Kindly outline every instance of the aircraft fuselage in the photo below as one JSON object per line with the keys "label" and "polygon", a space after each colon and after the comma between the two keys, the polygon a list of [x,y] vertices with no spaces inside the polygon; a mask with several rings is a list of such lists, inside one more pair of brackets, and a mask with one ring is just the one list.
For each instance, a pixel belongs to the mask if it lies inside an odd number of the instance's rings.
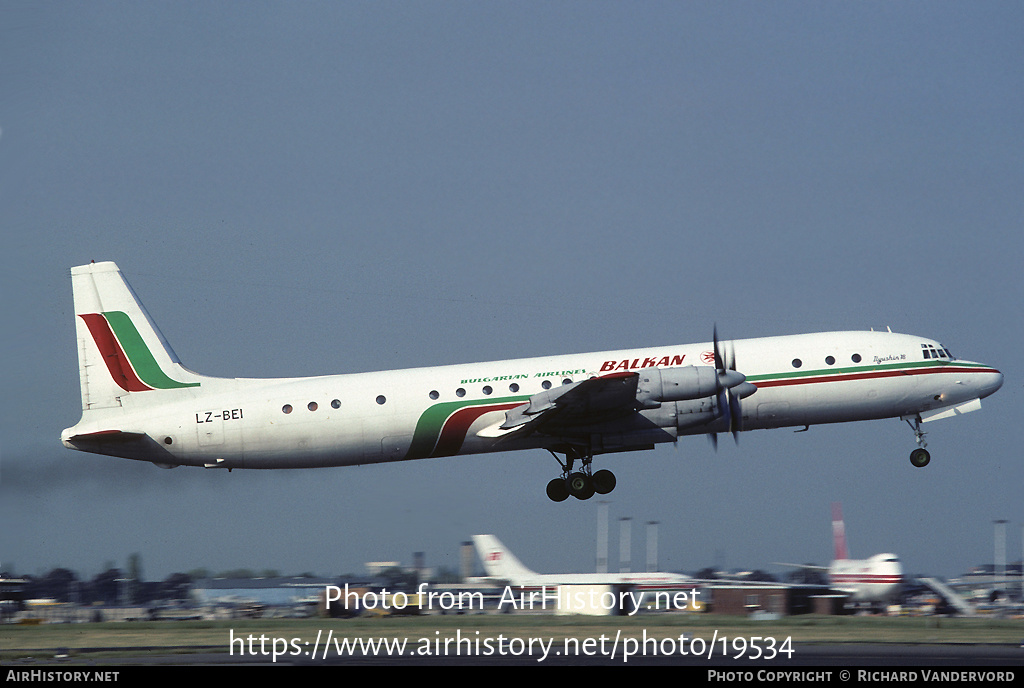
{"label": "aircraft fuselage", "polygon": [[61,435],[68,448],[174,466],[267,469],[341,466],[536,448],[563,455],[562,475],[548,483],[547,494],[554,501],[605,494],[615,488],[615,477],[609,470],[591,471],[594,455],[644,449],[688,435],[727,432],[897,417],[913,419],[919,447],[910,457],[918,467],[928,463],[920,423],[973,410],[1003,383],[1001,373],[985,365],[955,359],[936,341],[888,332],[834,332],[731,341],[694,344],[306,378],[276,379],[228,379],[198,375],[181,364],[114,263],[102,262],[71,268],[83,413],[80,422]]}
{"label": "aircraft fuselage", "polygon": [[868,602],[875,602],[879,603],[893,601],[898,597],[902,584],[903,577],[902,568],[896,555],[887,553],[875,555],[866,560],[855,560],[849,559],[833,561],[829,569],[829,581],[835,588],[850,594],[850,601],[855,603]]}
{"label": "aircraft fuselage", "polygon": [[[507,412],[547,389],[612,372],[640,371],[650,367],[709,366],[712,343],[306,378],[257,380],[202,377],[198,386],[123,395],[120,407],[91,410],[80,424],[64,433],[65,444],[77,449],[72,437],[112,431],[139,433],[153,441],[132,443],[119,438],[107,444],[93,440],[87,450],[167,464],[243,468],[297,468],[339,466],[542,447],[558,444],[558,438],[534,435],[496,440],[477,436],[478,431],[502,420]],[[935,409],[955,406],[991,394],[1001,383],[1001,373],[985,365],[946,358],[923,359],[922,351],[942,348],[933,340],[886,332],[834,332],[731,341],[727,344],[756,393],[742,401],[743,430],[914,416]],[[579,433],[590,436],[595,454],[633,449],[675,440],[679,436],[727,431],[712,398],[664,403],[626,417],[597,420],[592,427],[580,426]],[[146,394],[162,394],[159,405],[149,405]]]}

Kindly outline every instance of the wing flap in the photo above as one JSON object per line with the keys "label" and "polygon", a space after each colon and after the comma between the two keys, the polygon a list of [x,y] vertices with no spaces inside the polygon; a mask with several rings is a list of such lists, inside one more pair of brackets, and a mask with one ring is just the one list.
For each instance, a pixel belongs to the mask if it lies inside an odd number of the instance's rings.
{"label": "wing flap", "polygon": [[974,399],[960,404],[945,407],[921,413],[922,422],[927,422],[956,416],[981,409],[981,403],[980,399]]}

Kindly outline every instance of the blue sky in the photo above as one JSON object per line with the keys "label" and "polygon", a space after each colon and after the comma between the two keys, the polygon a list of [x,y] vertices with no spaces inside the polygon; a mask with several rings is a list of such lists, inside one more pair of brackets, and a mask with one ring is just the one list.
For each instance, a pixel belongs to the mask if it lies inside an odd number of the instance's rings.
{"label": "blue sky", "polygon": [[[287,472],[172,470],[64,450],[58,437],[80,414],[69,267],[93,260],[116,260],[186,366],[209,375],[249,377],[327,374],[708,340],[715,323],[724,338],[886,327],[941,340],[955,355],[999,367],[1007,381],[978,413],[929,425],[930,467],[911,468],[912,431],[898,420],[751,433],[714,451],[702,437],[602,461],[620,478],[608,514],[634,518],[633,566],[643,561],[645,520],[659,520],[661,568],[692,571],[710,565],[773,569],[771,561],[826,562],[831,556],[829,503],[842,501],[852,556],[897,551],[909,571],[951,576],[993,558],[993,519],[1008,519],[1008,558],[1020,560],[1024,467],[1015,429],[1021,407],[1024,56],[1019,46],[1024,10],[1019,3],[494,2],[4,3],[0,30],[0,205],[5,231],[2,434],[0,438],[0,562],[24,574],[66,565],[87,577],[138,552],[148,579],[195,568],[360,573],[364,561],[426,557],[427,565],[457,568],[459,544],[477,532],[493,532],[539,572],[593,570],[597,502],[549,503],[542,490],[557,468],[545,451],[341,469]],[[619,561],[614,524],[610,560]]]}

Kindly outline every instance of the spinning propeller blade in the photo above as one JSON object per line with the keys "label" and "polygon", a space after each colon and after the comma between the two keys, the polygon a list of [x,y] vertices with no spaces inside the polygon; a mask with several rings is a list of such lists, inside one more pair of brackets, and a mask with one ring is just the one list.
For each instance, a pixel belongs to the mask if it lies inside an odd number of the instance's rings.
{"label": "spinning propeller blade", "polygon": [[[716,324],[713,331],[714,360],[717,374],[716,395],[718,406],[723,417],[727,419],[727,430],[733,434],[734,440],[738,445],[738,434],[742,429],[742,420],[741,395],[734,393],[733,388],[745,384],[746,377],[737,371],[735,351],[734,346],[729,352],[729,361],[727,367],[719,343]],[[713,446],[717,451],[717,433],[710,433],[709,438]]]}

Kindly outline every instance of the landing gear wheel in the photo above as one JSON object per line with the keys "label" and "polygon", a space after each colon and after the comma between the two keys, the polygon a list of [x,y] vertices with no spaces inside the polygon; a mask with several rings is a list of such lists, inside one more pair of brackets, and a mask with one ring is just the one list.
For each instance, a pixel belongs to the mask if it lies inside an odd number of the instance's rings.
{"label": "landing gear wheel", "polygon": [[555,478],[549,482],[546,489],[547,495],[552,501],[559,502],[566,500],[569,496],[569,490],[565,479],[561,478]]}
{"label": "landing gear wheel", "polygon": [[586,500],[592,497],[595,492],[594,484],[592,478],[586,474],[581,472],[571,473],[568,479],[567,484],[568,490],[571,495],[581,500]]}
{"label": "landing gear wheel", "polygon": [[613,473],[608,470],[602,469],[593,474],[592,481],[594,487],[594,491],[599,494],[608,494],[616,487],[616,479]]}
{"label": "landing gear wheel", "polygon": [[[925,438],[926,433],[921,429],[922,419],[920,415],[917,415],[912,426],[917,444],[919,448],[912,451],[910,455],[910,462],[916,467],[920,468],[926,466],[930,460],[930,454],[925,448],[927,445]],[[910,423],[908,418],[907,420],[908,426]]]}

